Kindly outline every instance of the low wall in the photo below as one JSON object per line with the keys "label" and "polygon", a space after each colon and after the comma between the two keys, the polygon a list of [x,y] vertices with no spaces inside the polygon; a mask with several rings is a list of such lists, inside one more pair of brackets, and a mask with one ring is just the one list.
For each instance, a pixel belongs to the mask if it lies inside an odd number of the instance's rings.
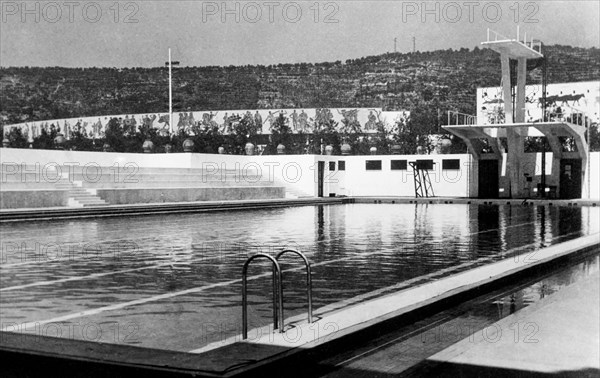
{"label": "low wall", "polygon": [[176,202],[213,201],[244,200],[285,198],[285,189],[281,187],[222,187],[220,188],[180,188],[158,189],[97,189],[97,195],[112,205],[117,205],[147,203]]}
{"label": "low wall", "polygon": [[[1,149],[0,162],[4,164],[9,163],[39,165],[41,172],[47,164],[64,165],[92,166],[110,170],[114,168],[132,167],[147,168],[168,168],[202,169],[211,174],[233,170],[235,174],[226,178],[237,177],[242,180],[261,180],[277,186],[284,186],[288,191],[301,196],[318,196],[318,171],[319,161],[324,164],[323,196],[331,194],[351,196],[400,196],[415,197],[413,173],[409,163],[418,160],[433,160],[433,169],[429,173],[435,195],[441,197],[477,197],[477,163],[469,154],[443,155],[380,155],[358,156],[292,155],[249,156],[187,153],[169,154],[141,154],[18,149]],[[583,198],[600,199],[600,152],[592,152],[590,156],[589,198],[587,181],[583,186]],[[527,154],[527,162],[532,168],[534,184],[538,181],[541,170],[537,162],[541,159],[540,154]],[[367,169],[367,161],[376,162],[377,169]],[[505,168],[501,168],[500,187],[504,185]],[[553,160],[547,156],[547,164]],[[547,172],[551,173],[549,166]]]}
{"label": "low wall", "polygon": [[[428,171],[429,176],[435,196],[446,197],[470,197],[469,186],[469,181],[471,157],[465,153],[459,155],[380,155],[339,157],[338,164],[338,173],[329,176],[339,181],[334,183],[333,188],[337,188],[339,193],[350,196],[398,196],[415,197],[415,191],[414,173],[409,163],[419,160],[430,160],[433,164],[433,169]],[[345,161],[345,171],[339,171],[339,160]]]}
{"label": "low wall", "polygon": [[67,206],[68,200],[68,190],[30,190],[8,191],[0,191],[0,209],[32,208],[61,207]]}

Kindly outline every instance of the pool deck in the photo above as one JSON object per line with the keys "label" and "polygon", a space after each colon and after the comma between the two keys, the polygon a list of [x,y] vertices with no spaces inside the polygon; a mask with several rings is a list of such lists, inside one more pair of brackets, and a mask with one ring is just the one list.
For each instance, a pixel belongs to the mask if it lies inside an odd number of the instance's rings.
{"label": "pool deck", "polygon": [[147,215],[195,213],[234,210],[246,210],[309,205],[342,203],[344,198],[310,198],[288,199],[213,201],[183,202],[113,205],[94,207],[75,208],[61,207],[36,208],[20,209],[0,209],[0,222],[9,222],[35,220],[73,219]]}
{"label": "pool deck", "polygon": [[600,206],[600,199],[577,199],[569,200],[547,199],[488,199],[441,197],[420,198],[408,197],[369,197],[318,197],[290,199],[252,200],[212,201],[158,203],[119,205],[112,205],[97,207],[73,208],[65,207],[14,209],[0,209],[0,223],[37,220],[72,219],[165,214],[175,214],[238,210],[245,210],[308,205],[352,203],[399,204],[403,203],[430,204],[471,204],[494,205],[529,206],[537,205],[542,206]]}
{"label": "pool deck", "polygon": [[[526,258],[509,258],[411,287],[361,303],[349,305],[340,309],[316,313],[318,320],[309,325],[302,316],[286,320],[285,333],[274,332],[268,327],[249,330],[249,340],[242,341],[240,336],[216,342],[211,345],[185,353],[154,350],[127,346],[92,343],[64,339],[46,338],[1,332],[0,352],[14,359],[22,358],[27,361],[23,355],[35,355],[42,359],[59,359],[68,356],[75,361],[83,361],[99,365],[104,369],[110,366],[122,373],[131,371],[178,375],[229,376],[240,374],[261,374],[262,369],[269,369],[279,364],[285,364],[288,358],[300,358],[304,352],[337,342],[348,342],[348,338],[361,333],[366,334],[382,324],[437,306],[441,303],[472,297],[486,287],[498,286],[541,266],[551,264],[585,250],[598,250],[599,235],[591,235],[541,249]],[[570,312],[563,316],[564,335],[568,334],[572,326],[569,322],[576,323],[580,314]],[[568,306],[562,306],[557,311],[573,310]]]}
{"label": "pool deck", "polygon": [[562,376],[598,376],[600,371],[600,274],[597,273],[587,279],[575,283],[533,305],[511,315],[434,355],[427,359],[415,373],[432,376],[519,376],[535,374],[558,374]]}

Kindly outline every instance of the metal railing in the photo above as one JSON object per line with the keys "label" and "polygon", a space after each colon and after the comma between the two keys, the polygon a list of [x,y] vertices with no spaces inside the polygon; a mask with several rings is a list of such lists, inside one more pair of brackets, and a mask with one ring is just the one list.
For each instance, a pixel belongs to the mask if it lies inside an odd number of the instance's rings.
{"label": "metal railing", "polygon": [[527,37],[527,33],[524,33],[523,40],[521,42],[520,35],[520,28],[521,27],[517,26],[517,35],[516,39],[509,38],[495,31],[488,28],[487,31],[487,42],[508,41],[516,41],[528,48],[541,54],[541,40],[534,40],[532,36],[528,42]]}
{"label": "metal railing", "polygon": [[568,111],[564,111],[561,109],[560,113],[554,112],[552,110],[548,110],[547,120],[551,122],[568,122],[577,125],[581,126],[588,127],[593,123],[592,119],[583,111],[579,109],[566,104],[561,106],[566,109],[567,107]]}
{"label": "metal railing", "polygon": [[280,334],[284,332],[283,303],[283,297],[282,274],[281,269],[277,260],[268,254],[259,253],[248,258],[243,267],[242,274],[242,320],[243,324],[242,326],[243,340],[247,339],[248,328],[247,309],[247,270],[250,263],[257,258],[267,258],[272,262],[273,268],[273,315],[274,329],[279,329]]}
{"label": "metal railing", "polygon": [[[537,120],[529,120],[525,122],[533,124],[541,121],[546,122],[568,122],[576,125],[588,127],[595,122],[584,111],[568,105],[563,105],[559,113],[549,109],[546,110],[546,115],[543,120],[541,118]],[[471,115],[454,111],[448,111],[447,120],[447,125],[452,126],[492,125],[506,124],[504,113],[500,112],[490,112],[483,116]]]}
{"label": "metal railing", "polygon": [[272,262],[273,270],[273,319],[274,329],[279,329],[280,334],[284,332],[285,320],[284,322],[283,291],[283,277],[281,268],[278,261],[284,254],[292,253],[302,258],[305,264],[306,270],[306,286],[308,305],[308,322],[313,323],[312,292],[312,284],[310,263],[304,254],[294,249],[285,248],[274,257],[264,253],[258,253],[248,258],[243,267],[242,274],[242,337],[244,341],[248,337],[247,298],[247,273],[248,267],[252,261],[258,258],[266,258]]}
{"label": "metal railing", "polygon": [[312,316],[313,312],[312,307],[312,287],[311,270],[310,263],[304,254],[303,254],[297,250],[293,249],[284,249],[276,255],[276,260],[279,261],[280,257],[285,254],[289,253],[293,253],[302,258],[305,264],[307,277],[306,278],[307,299],[308,303],[308,322],[311,323],[314,321]]}
{"label": "metal railing", "polygon": [[477,116],[458,112],[459,111],[453,111],[449,110],[448,113],[448,125],[473,125],[477,124]]}
{"label": "metal railing", "polygon": [[504,41],[509,41],[512,39],[507,37],[489,28],[487,30],[487,42]]}

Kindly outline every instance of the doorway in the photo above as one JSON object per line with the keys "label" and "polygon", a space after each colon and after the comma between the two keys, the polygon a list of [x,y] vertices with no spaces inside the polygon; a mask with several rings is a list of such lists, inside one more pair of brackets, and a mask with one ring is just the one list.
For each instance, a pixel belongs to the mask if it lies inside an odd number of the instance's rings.
{"label": "doorway", "polygon": [[323,197],[323,192],[324,192],[323,188],[324,180],[325,162],[323,161],[319,161],[318,164],[318,197]]}
{"label": "doorway", "polygon": [[579,159],[563,159],[560,163],[560,199],[572,199],[581,198],[582,192],[582,161]]}
{"label": "doorway", "polygon": [[499,191],[498,160],[479,160],[478,177],[478,198],[489,199],[494,199],[499,197]]}

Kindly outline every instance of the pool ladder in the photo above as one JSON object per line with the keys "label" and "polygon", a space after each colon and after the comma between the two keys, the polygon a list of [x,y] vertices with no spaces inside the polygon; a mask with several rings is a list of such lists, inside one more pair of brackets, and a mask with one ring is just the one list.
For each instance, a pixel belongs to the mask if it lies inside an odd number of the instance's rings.
{"label": "pool ladder", "polygon": [[263,253],[259,253],[252,256],[244,263],[242,274],[242,304],[243,340],[247,339],[248,328],[247,309],[247,273],[248,267],[253,260],[261,258],[265,258],[271,261],[273,268],[273,317],[274,329],[279,329],[280,334],[284,332],[284,319],[282,271],[278,260],[285,254],[291,253],[297,255],[303,259],[306,270],[306,282],[308,306],[308,322],[313,323],[312,310],[312,284],[310,263],[304,254],[294,249],[284,249],[275,256],[276,257]]}

